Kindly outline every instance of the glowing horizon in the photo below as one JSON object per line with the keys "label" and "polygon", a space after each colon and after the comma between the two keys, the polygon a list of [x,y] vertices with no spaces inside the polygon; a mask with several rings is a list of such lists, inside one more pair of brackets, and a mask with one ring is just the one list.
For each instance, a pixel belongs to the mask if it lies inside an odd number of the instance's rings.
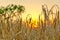
{"label": "glowing horizon", "polygon": [[[11,1],[7,0],[0,0],[0,6],[6,6],[10,4],[23,5],[25,7],[25,11],[26,12],[22,13],[22,19],[25,20],[28,14],[31,14],[32,18],[32,20],[34,20],[38,21],[38,17],[40,13],[41,14],[42,10],[42,5],[46,4],[47,5],[49,10],[50,10],[52,6],[56,4],[60,7],[60,1],[58,0],[48,0],[50,1],[46,0],[17,0],[19,1],[15,0],[9,0]],[[42,15],[41,16],[40,20],[43,20],[44,22],[44,15]],[[50,18],[51,21],[52,17],[51,19],[52,15]]]}

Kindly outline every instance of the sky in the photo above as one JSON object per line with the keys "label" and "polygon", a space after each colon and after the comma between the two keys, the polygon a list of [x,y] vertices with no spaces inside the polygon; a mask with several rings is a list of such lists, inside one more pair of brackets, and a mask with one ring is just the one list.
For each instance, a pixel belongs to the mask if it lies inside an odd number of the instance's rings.
{"label": "sky", "polygon": [[38,14],[40,14],[42,10],[40,9],[42,9],[42,5],[46,4],[48,7],[49,10],[52,6],[52,5],[57,4],[60,8],[60,0],[0,0],[0,6],[6,6],[10,4],[14,4],[19,5],[19,4],[24,6],[25,8],[25,12],[21,15],[23,15],[23,19],[27,17],[26,16],[27,14],[31,14],[35,20],[38,16]]}

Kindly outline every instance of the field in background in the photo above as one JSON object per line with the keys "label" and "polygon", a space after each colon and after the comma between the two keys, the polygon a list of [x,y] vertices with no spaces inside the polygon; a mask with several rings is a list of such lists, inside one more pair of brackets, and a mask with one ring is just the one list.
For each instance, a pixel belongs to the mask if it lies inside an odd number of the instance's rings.
{"label": "field in background", "polygon": [[[44,15],[44,18],[46,19],[42,20],[40,15],[37,15],[40,17],[36,20],[38,20],[37,23],[38,24],[34,24],[32,21],[32,17],[30,17],[31,15],[29,17],[29,13],[27,17],[26,16],[26,21],[21,21],[24,20],[20,17],[22,16],[17,13],[19,12],[11,14],[13,16],[8,16],[11,18],[6,18],[5,20],[4,16],[0,15],[0,40],[60,40],[60,27],[59,14],[59,10],[57,9],[59,9],[57,5],[55,5],[50,9],[52,10],[48,10],[47,6],[46,5],[42,5],[42,11]],[[49,19],[49,15],[52,19],[52,20]],[[55,11],[54,12],[54,10],[55,10]],[[50,16],[51,15],[53,16]],[[55,15],[55,16],[54,17],[54,15]]]}

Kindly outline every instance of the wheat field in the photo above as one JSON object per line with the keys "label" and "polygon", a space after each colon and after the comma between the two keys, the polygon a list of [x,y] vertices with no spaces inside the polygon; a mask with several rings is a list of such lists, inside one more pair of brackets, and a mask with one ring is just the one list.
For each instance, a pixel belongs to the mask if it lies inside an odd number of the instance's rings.
{"label": "wheat field", "polygon": [[[52,7],[52,9],[48,12],[47,8],[45,7],[45,5],[42,6],[42,10],[44,15],[45,15],[44,17],[45,17],[44,22],[42,20],[40,20],[40,15],[39,15],[39,19],[37,19],[39,21],[37,22],[37,26],[36,27],[34,27],[35,24],[34,23],[32,23],[32,19],[30,18],[28,20],[26,19],[26,21],[22,21],[21,14],[18,14],[19,12],[17,12],[17,15],[16,12],[15,13],[14,12],[9,16],[9,18],[8,17],[7,18],[5,18],[7,15],[4,16],[4,15],[0,15],[0,40],[60,40],[60,21],[59,21],[59,16],[58,15],[59,15],[58,13],[59,13],[59,11],[56,11],[56,15],[54,19],[52,22],[49,21],[49,16],[50,14],[53,14],[52,10],[53,11],[53,9],[55,6]],[[9,13],[9,12],[6,12]],[[50,13],[48,14],[48,13]],[[15,17],[17,17],[15,18]],[[57,9],[56,9],[57,10]],[[20,12],[21,12],[21,11]],[[53,16],[53,15],[52,15]],[[17,18],[17,19],[16,19]]]}

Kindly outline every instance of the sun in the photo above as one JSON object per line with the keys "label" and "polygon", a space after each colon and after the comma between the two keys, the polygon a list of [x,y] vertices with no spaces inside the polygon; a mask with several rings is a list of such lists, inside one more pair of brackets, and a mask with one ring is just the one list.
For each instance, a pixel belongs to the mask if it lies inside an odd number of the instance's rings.
{"label": "sun", "polygon": [[[39,13],[33,12],[31,13],[26,14],[28,13],[26,13],[22,15],[23,22],[24,21],[26,21],[26,18],[31,16],[33,22],[34,21],[39,21],[39,14],[40,16],[40,20],[43,21],[44,21],[44,14],[43,13]],[[30,14],[30,15],[29,16],[29,14]],[[28,16],[27,17],[27,15],[28,15]]]}

